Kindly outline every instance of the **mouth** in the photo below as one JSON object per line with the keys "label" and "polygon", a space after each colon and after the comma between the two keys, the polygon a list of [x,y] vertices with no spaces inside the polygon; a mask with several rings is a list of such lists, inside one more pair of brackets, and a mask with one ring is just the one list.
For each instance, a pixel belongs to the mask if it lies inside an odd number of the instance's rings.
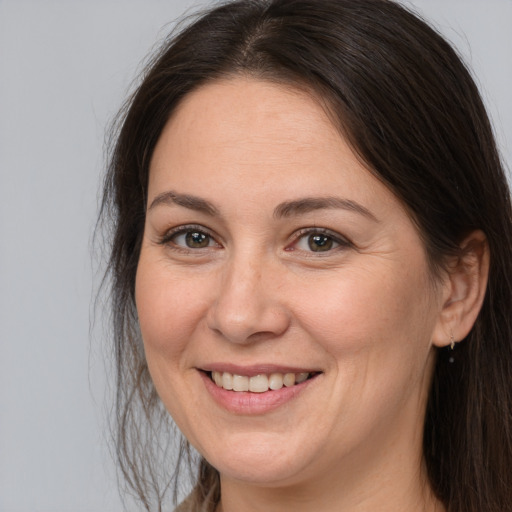
{"label": "mouth", "polygon": [[323,376],[325,372],[301,367],[291,367],[262,364],[263,365],[242,366],[226,363],[215,363],[202,368],[197,368],[209,395],[222,409],[238,416],[264,415],[280,408],[286,404],[296,403],[296,399],[306,393],[308,389],[316,389],[315,383]]}
{"label": "mouth", "polygon": [[263,373],[251,376],[237,374],[224,371],[210,371],[205,372],[210,379],[218,387],[227,391],[240,392],[265,393],[269,391],[277,391],[283,388],[291,388],[312,379],[316,377],[321,372],[313,372],[283,373],[275,372],[267,374]]}

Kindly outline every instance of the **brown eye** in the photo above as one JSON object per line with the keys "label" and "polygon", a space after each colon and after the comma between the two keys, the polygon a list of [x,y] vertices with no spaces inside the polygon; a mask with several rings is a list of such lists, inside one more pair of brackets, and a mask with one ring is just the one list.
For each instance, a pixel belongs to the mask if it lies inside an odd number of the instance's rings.
{"label": "brown eye", "polygon": [[196,228],[191,227],[189,228],[185,227],[164,238],[163,243],[183,249],[203,249],[211,247],[218,247],[219,245],[211,235]]}
{"label": "brown eye", "polygon": [[311,251],[318,252],[323,252],[328,251],[332,249],[335,243],[333,239],[329,236],[324,234],[310,234],[307,239],[308,246]]}
{"label": "brown eye", "polygon": [[339,249],[352,247],[352,244],[344,237],[335,232],[319,229],[304,229],[297,237],[294,243],[286,250],[298,250],[310,253],[325,253],[334,252]]}
{"label": "brown eye", "polygon": [[190,231],[185,234],[185,242],[187,247],[192,248],[204,248],[210,246],[210,236],[204,233],[196,231]]}

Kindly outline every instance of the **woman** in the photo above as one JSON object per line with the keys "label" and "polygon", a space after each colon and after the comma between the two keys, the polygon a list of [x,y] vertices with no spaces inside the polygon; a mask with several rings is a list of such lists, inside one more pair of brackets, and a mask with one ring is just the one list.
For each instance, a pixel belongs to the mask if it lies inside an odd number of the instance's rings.
{"label": "woman", "polygon": [[[486,113],[473,80],[451,47],[417,17],[388,0],[241,0],[218,6],[172,37],[155,57],[119,123],[106,180],[103,212],[115,220],[110,263],[117,365],[117,453],[128,484],[149,511],[165,508],[172,445],[169,414],[199,455],[199,471],[194,489],[178,510],[418,511],[503,512],[512,504],[511,289],[511,212],[508,188]],[[185,442],[179,456],[193,459]]]}

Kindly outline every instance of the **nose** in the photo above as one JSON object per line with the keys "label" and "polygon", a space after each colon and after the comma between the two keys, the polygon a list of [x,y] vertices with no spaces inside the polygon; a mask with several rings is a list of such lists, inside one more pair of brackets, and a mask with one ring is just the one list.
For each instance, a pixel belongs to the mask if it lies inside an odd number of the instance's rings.
{"label": "nose", "polygon": [[209,328],[222,337],[232,343],[244,344],[280,336],[289,328],[290,316],[281,295],[282,284],[279,278],[279,271],[270,264],[265,264],[262,258],[253,258],[240,258],[231,262],[223,269],[219,283],[218,292],[209,309],[207,316],[207,323]]}

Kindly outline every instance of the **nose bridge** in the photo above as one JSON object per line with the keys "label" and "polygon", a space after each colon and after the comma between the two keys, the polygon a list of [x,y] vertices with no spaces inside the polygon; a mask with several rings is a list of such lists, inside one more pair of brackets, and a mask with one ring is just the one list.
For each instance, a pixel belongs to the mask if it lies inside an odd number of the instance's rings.
{"label": "nose bridge", "polygon": [[282,300],[279,294],[279,282],[276,264],[269,255],[254,251],[239,251],[231,255],[222,271],[217,295],[209,311],[208,320],[209,327],[231,342],[238,343],[245,343],[257,338],[277,336],[286,330],[288,323],[288,316]]}

